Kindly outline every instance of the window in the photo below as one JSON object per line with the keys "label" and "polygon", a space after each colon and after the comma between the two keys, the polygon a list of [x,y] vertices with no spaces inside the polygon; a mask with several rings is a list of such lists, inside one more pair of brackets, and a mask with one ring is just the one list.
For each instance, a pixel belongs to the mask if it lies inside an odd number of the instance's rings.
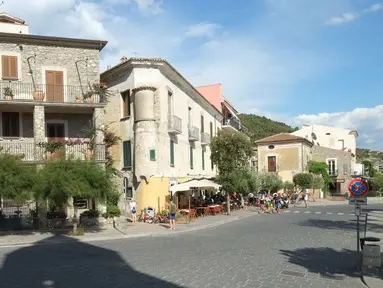
{"label": "window", "polygon": [[124,168],[127,168],[132,166],[131,147],[131,141],[124,141],[123,144],[123,160]]}
{"label": "window", "polygon": [[210,137],[213,137],[213,124],[214,123],[210,122]]}
{"label": "window", "polygon": [[205,116],[201,115],[201,133],[204,133],[204,117]]}
{"label": "window", "polygon": [[214,170],[214,163],[212,159],[211,160],[211,170]]}
{"label": "window", "polygon": [[156,154],[155,151],[156,153],[155,149],[151,149],[150,152],[150,161],[156,161]]}
{"label": "window", "polygon": [[191,169],[195,168],[193,166],[193,148],[194,147],[190,146],[190,169]]}
{"label": "window", "polygon": [[17,80],[18,78],[18,67],[17,56],[2,56],[2,79]]}
{"label": "window", "polygon": [[342,139],[337,141],[340,143],[341,149],[342,149],[346,148],[344,146],[344,140]]}
{"label": "window", "polygon": [[206,151],[202,150],[202,170],[205,170],[205,152]]}
{"label": "window", "polygon": [[168,91],[168,116],[174,115],[173,114],[173,99],[172,95],[173,96],[172,92]]}
{"label": "window", "polygon": [[73,197],[73,204],[76,208],[81,209],[89,209],[87,208],[91,205],[89,205],[89,200],[85,198]]}
{"label": "window", "polygon": [[188,107],[188,126],[191,127],[192,125],[192,108],[190,107]]}
{"label": "window", "polygon": [[268,156],[268,172],[276,172],[276,156]]}
{"label": "window", "polygon": [[268,149],[274,149],[276,147],[274,145],[270,145],[269,144]]}
{"label": "window", "polygon": [[335,159],[330,159],[332,160],[327,160],[328,168],[328,174],[331,176],[335,176],[336,174],[336,163]]}
{"label": "window", "polygon": [[172,139],[170,142],[170,166],[174,166],[175,165],[174,152],[174,142]]}
{"label": "window", "polygon": [[126,92],[121,93],[122,105],[122,118],[130,117],[131,116],[130,105],[130,90],[124,91]]}
{"label": "window", "polygon": [[20,131],[19,127],[20,123],[19,120],[19,113],[15,112],[3,112],[2,115],[2,127],[3,137],[20,137]]}

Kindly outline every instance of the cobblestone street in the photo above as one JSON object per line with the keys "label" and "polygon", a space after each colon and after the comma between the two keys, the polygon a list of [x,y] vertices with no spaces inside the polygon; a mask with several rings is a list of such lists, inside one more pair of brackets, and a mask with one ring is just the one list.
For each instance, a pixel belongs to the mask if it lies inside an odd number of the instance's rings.
{"label": "cobblestone street", "polygon": [[[186,287],[190,288],[213,287],[221,288],[252,287],[365,287],[358,276],[354,273],[357,260],[355,253],[356,246],[355,217],[351,206],[319,207],[291,208],[291,212],[278,215],[257,215],[205,230],[148,237],[83,243],[79,242],[51,245],[36,245],[28,247],[18,247],[0,248],[0,259],[1,263],[0,278],[1,287],[11,288],[22,287],[34,288],[47,287],[57,288],[102,287],[114,288],[119,287]],[[383,209],[383,205],[376,205],[373,209]]]}

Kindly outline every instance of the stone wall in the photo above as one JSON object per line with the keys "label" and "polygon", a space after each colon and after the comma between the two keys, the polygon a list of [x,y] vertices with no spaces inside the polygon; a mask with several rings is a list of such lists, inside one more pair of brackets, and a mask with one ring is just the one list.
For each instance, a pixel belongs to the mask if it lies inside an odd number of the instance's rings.
{"label": "stone wall", "polygon": [[[23,44],[21,50],[18,45],[11,43],[0,43],[0,54],[3,55],[17,56],[19,68],[19,81],[26,83],[44,84],[45,80],[44,69],[64,71],[64,85],[87,86],[88,82],[92,83],[99,82],[99,51],[90,49],[62,47],[46,46]],[[87,64],[83,61],[87,59]]]}
{"label": "stone wall", "polygon": [[342,151],[315,145],[312,148],[312,160],[320,162],[326,162],[326,159],[336,159],[336,169],[338,170],[338,174],[334,181],[340,182],[341,189],[341,193],[346,193],[348,189],[348,184],[352,178],[351,176],[353,171],[351,171],[352,164],[353,158],[350,152],[344,152]]}

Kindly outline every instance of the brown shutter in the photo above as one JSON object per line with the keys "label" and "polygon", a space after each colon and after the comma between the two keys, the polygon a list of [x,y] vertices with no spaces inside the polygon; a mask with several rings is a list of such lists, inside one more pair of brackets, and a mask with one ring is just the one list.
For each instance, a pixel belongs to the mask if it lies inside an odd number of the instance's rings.
{"label": "brown shutter", "polygon": [[14,79],[18,79],[18,72],[17,57],[15,56],[9,56],[9,66],[10,78]]}
{"label": "brown shutter", "polygon": [[276,157],[274,156],[269,156],[268,159],[268,172],[276,172]]}
{"label": "brown shutter", "polygon": [[54,101],[54,75],[54,71],[46,71],[46,97],[47,101]]}
{"label": "brown shutter", "polygon": [[2,78],[7,78],[9,74],[9,73],[8,56],[2,56]]}
{"label": "brown shutter", "polygon": [[61,71],[55,71],[55,101],[60,102],[64,102],[64,87],[63,76],[63,72]]}

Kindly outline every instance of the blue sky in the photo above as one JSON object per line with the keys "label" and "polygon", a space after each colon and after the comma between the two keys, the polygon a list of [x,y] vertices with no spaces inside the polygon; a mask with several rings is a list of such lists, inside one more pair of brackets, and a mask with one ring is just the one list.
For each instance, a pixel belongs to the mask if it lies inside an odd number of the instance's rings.
{"label": "blue sky", "polygon": [[359,130],[358,146],[383,150],[383,37],[381,31],[383,24],[383,1],[357,0],[134,0],[11,0],[2,5],[4,11],[24,19],[28,23],[33,34],[37,34],[104,39],[110,41],[102,55],[102,67],[117,64],[121,56],[158,57],[165,58],[191,81],[196,86],[222,82],[224,95],[242,112],[260,114],[298,126],[304,123],[315,123]]}

